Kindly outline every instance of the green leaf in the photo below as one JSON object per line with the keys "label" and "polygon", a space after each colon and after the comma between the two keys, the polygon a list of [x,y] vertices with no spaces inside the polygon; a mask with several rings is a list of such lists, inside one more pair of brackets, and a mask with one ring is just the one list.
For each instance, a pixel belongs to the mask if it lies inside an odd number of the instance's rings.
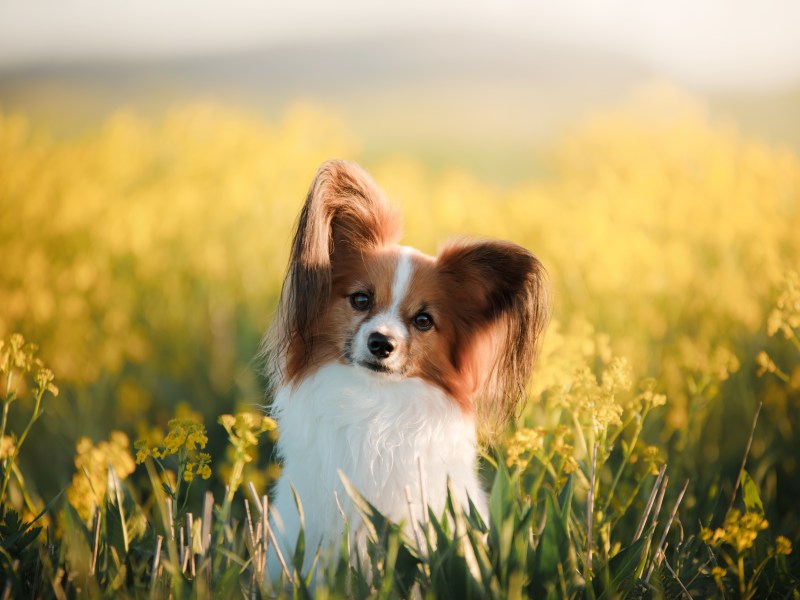
{"label": "green leaf", "polygon": [[[551,495],[546,496],[546,523],[531,563],[532,571],[528,591],[529,595],[536,597],[548,596],[553,597],[563,593],[572,594],[576,588],[583,584],[577,570],[574,550],[571,545],[568,529],[569,506],[565,504],[565,511],[560,510],[555,498]],[[566,498],[571,495],[568,491]]]}
{"label": "green leaf", "polygon": [[70,575],[77,586],[86,597],[94,598],[101,597],[97,579],[91,572],[93,541],[90,531],[86,527],[82,519],[69,503],[65,503],[65,507],[63,515],[63,526],[62,551],[67,562],[70,566]]}
{"label": "green leaf", "polygon": [[567,529],[561,513],[557,507],[551,495],[546,497],[546,523],[538,548],[538,572],[555,573],[560,565],[566,564],[569,554],[569,541]]}
{"label": "green leaf", "polygon": [[622,549],[612,557],[608,561],[599,571],[593,582],[595,591],[599,598],[613,598],[630,590],[636,581],[636,574],[639,566],[645,557],[645,550],[648,544],[649,535],[643,535],[637,541]]}
{"label": "green leaf", "polygon": [[300,525],[295,546],[295,551],[292,559],[292,563],[297,573],[300,574],[303,572],[303,565],[305,557],[305,545],[304,522],[304,514],[301,501],[293,485],[291,486],[291,490],[295,504],[297,508],[299,517]]}
{"label": "green leaf", "polygon": [[747,471],[742,471],[742,494],[747,513],[754,513],[763,517],[765,513],[758,489],[755,483]]}
{"label": "green leaf", "polygon": [[498,468],[491,492],[489,504],[490,521],[489,534],[490,546],[495,549],[494,562],[500,579],[503,583],[508,580],[508,576],[512,568],[511,561],[513,549],[515,527],[518,523],[518,513],[515,496],[516,476],[510,474],[502,461],[498,461]]}
{"label": "green leaf", "polygon": [[441,522],[431,513],[431,525],[436,537],[436,547],[430,554],[429,559],[431,578],[431,586],[435,597],[467,599],[486,597],[483,582],[474,578],[466,560],[463,544],[465,540],[461,537],[455,539],[450,530],[447,516]]}
{"label": "green leaf", "polygon": [[469,513],[466,517],[471,529],[477,530],[481,532],[487,532],[487,525],[484,521],[472,500],[472,498],[468,498]]}
{"label": "green leaf", "polygon": [[[347,492],[360,514],[368,536],[369,542],[384,556],[390,555],[394,551],[391,546],[402,538],[402,530],[400,526],[387,518],[358,492],[343,472],[339,471],[340,478]],[[392,578],[394,585],[402,596],[408,596],[419,571],[420,560],[408,547],[405,543],[400,543],[396,551],[396,555],[393,561],[392,568],[388,570],[387,576]],[[430,515],[431,521],[437,521],[431,511]]]}
{"label": "green leaf", "polygon": [[574,495],[574,478],[572,473],[567,480],[567,482],[560,492],[558,498],[559,504],[561,511],[561,518],[564,529],[568,532],[571,512],[573,493]]}
{"label": "green leaf", "polygon": [[384,516],[368,501],[359,492],[352,484],[343,472],[339,470],[339,476],[346,491],[361,515],[369,539],[374,543],[379,543],[381,538],[388,529],[390,525],[390,521]]}
{"label": "green leaf", "polygon": [[490,527],[490,534],[498,543],[500,539],[500,529],[503,523],[506,519],[512,507],[515,495],[515,489],[516,477],[511,476],[502,461],[498,461],[498,469],[493,484],[491,492],[489,505]]}

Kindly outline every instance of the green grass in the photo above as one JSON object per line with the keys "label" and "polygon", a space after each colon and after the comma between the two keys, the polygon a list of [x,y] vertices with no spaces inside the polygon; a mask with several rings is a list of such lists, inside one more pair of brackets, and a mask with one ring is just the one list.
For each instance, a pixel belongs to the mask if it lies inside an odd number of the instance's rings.
{"label": "green grass", "polygon": [[[318,552],[312,564],[305,564],[302,530],[294,556],[280,556],[282,574],[276,582],[265,575],[267,552],[276,550],[266,515],[268,499],[242,483],[242,472],[258,437],[274,428],[270,420],[252,416],[220,417],[234,450],[226,494],[216,499],[206,485],[202,512],[194,514],[186,507],[192,482],[205,480],[203,449],[208,441],[204,426],[189,419],[174,419],[161,444],[138,443],[140,461],[149,481],[148,489],[138,489],[108,466],[106,490],[87,521],[60,493],[35,517],[24,521],[3,495],[0,529],[0,581],[5,597],[131,597],[135,598],[254,597],[404,598],[409,597],[473,598],[518,598],[711,597],[792,597],[800,584],[789,540],[770,531],[757,485],[744,469],[745,455],[730,504],[718,528],[681,522],[681,504],[691,482],[672,482],[669,464],[640,471],[629,460],[643,421],[663,403],[646,388],[632,410],[633,436],[624,421],[593,442],[590,460],[572,460],[565,445],[566,428],[515,437],[509,444],[507,458],[500,454],[484,457],[485,470],[492,480],[488,524],[471,507],[461,507],[451,495],[441,516],[430,511],[426,520],[409,529],[386,519],[344,479],[346,489],[362,518],[368,554],[348,551],[355,546],[348,523],[338,552]],[[13,382],[31,378],[35,403],[30,424],[39,416],[44,394],[59,393],[33,347],[18,336],[6,342],[2,372],[5,377],[4,415],[18,398]],[[3,461],[4,478],[10,478],[26,435],[21,435]],[[174,481],[164,475],[175,463],[177,476]],[[634,485],[632,492],[622,492],[621,480]]]}

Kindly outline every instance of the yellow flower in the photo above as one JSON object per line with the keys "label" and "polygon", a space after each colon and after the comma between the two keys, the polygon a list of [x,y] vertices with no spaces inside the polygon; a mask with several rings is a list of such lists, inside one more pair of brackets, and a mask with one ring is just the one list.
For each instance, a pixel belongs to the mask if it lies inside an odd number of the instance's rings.
{"label": "yellow flower", "polygon": [[562,466],[564,473],[569,474],[575,472],[579,467],[578,463],[574,456],[570,455],[563,455],[563,462]]}
{"label": "yellow flower", "polygon": [[[169,429],[161,444],[151,445],[145,440],[139,440],[134,444],[137,450],[136,459],[137,464],[144,462],[149,455],[160,461],[172,455],[179,455],[179,467],[183,464],[183,481],[192,482],[197,474],[207,480],[211,475],[210,463],[211,459],[209,454],[197,451],[206,447],[207,437],[205,426],[191,418],[175,418],[169,421]],[[158,433],[154,434],[158,438]],[[185,464],[180,463],[185,460]]]}
{"label": "yellow flower", "polygon": [[243,452],[249,457],[247,453],[247,449],[258,445],[258,438],[262,433],[276,431],[277,425],[274,420],[268,417],[245,411],[239,413],[235,416],[226,414],[222,415],[218,418],[218,422],[225,428],[228,433],[229,439],[238,452]]}
{"label": "yellow flower", "polygon": [[148,456],[152,456],[152,451],[148,446],[146,440],[138,440],[134,443],[134,447],[137,451],[135,460],[136,464],[140,464],[144,462]]}
{"label": "yellow flower", "polygon": [[195,476],[199,476],[203,479],[208,479],[211,475],[210,463],[211,459],[210,455],[206,453],[197,453],[195,462],[187,462],[186,469],[184,473],[184,480],[188,482],[192,481]]}
{"label": "yellow flower", "polygon": [[176,418],[169,421],[169,430],[163,441],[163,447],[160,458],[177,453],[182,450],[194,451],[198,448],[204,448],[207,442],[207,437],[205,427],[201,424],[189,419],[180,419]]}
{"label": "yellow flower", "polygon": [[782,289],[775,306],[768,318],[767,329],[768,336],[773,336],[780,330],[786,339],[797,337],[796,330],[800,329],[800,273],[792,271],[785,274]]}
{"label": "yellow flower", "polygon": [[774,362],[764,350],[758,353],[756,358],[756,362],[759,368],[756,375],[761,376],[766,372],[773,373],[777,370],[777,366]]}
{"label": "yellow flower", "polygon": [[621,357],[615,357],[603,373],[602,380],[603,387],[610,392],[625,391],[631,388],[632,382],[631,368],[627,360]]}
{"label": "yellow flower", "polygon": [[704,528],[701,531],[701,539],[706,543],[712,546],[726,544],[734,547],[739,554],[752,548],[759,532],[768,528],[768,521],[761,515],[754,513],[743,513],[735,509],[727,513],[723,527],[712,530]]}
{"label": "yellow flower", "polygon": [[245,465],[253,461],[260,436],[267,432],[271,433],[275,431],[276,425],[272,419],[259,414],[248,411],[244,411],[234,415],[221,415],[218,419],[218,423],[222,425],[227,432],[233,455],[233,468],[228,482],[229,488],[229,494],[236,490],[243,480]]}
{"label": "yellow flower", "polygon": [[792,546],[791,541],[787,538],[783,536],[776,536],[776,553],[782,555],[790,555],[792,552]]}
{"label": "yellow flower", "polygon": [[620,426],[622,422],[621,418],[625,409],[630,407],[630,402],[625,402],[622,398],[631,387],[632,377],[630,365],[626,359],[614,357],[603,372],[599,383],[595,374],[587,364],[583,364],[572,372],[568,387],[563,389],[558,400],[558,404],[570,410],[581,424],[590,429],[597,435],[611,427]]}
{"label": "yellow flower", "polygon": [[0,441],[0,460],[5,460],[11,457],[15,451],[16,445],[14,439],[9,435],[3,435]]}
{"label": "yellow flower", "polygon": [[119,431],[112,431],[107,441],[101,441],[96,445],[87,437],[80,438],[76,446],[77,453],[74,462],[76,469],[71,485],[67,490],[67,498],[85,520],[90,518],[96,506],[103,501],[106,492],[109,465],[112,466],[117,476],[123,481],[135,470],[135,463],[130,454],[130,443],[126,434]]}
{"label": "yellow flower", "polygon": [[[33,381],[37,389],[37,393],[50,392],[53,396],[57,396],[59,392],[58,388],[52,383],[55,377],[52,371],[46,367],[42,360],[37,356],[38,348],[37,344],[26,343],[23,336],[18,333],[14,333],[6,340],[0,340],[0,373],[10,374],[10,371],[16,369],[25,373],[33,373]],[[3,320],[0,319],[0,326]]]}
{"label": "yellow flower", "polygon": [[37,371],[35,378],[39,389],[49,391],[54,396],[58,396],[59,390],[52,382],[54,379],[53,371],[43,366]]}
{"label": "yellow flower", "polygon": [[10,354],[12,365],[18,368],[24,368],[26,363],[23,349],[25,344],[24,337],[18,333],[14,333],[9,337]]}
{"label": "yellow flower", "polygon": [[529,464],[534,455],[542,449],[544,434],[544,430],[540,428],[534,429],[520,429],[513,434],[506,444],[506,463],[508,467],[516,466],[523,469]]}
{"label": "yellow flower", "polygon": [[720,580],[726,575],[727,571],[723,568],[719,566],[714,566],[711,571],[712,575],[715,579],[719,581]]}
{"label": "yellow flower", "polygon": [[236,418],[232,415],[224,414],[219,417],[218,421],[226,430],[230,432],[236,423]]}

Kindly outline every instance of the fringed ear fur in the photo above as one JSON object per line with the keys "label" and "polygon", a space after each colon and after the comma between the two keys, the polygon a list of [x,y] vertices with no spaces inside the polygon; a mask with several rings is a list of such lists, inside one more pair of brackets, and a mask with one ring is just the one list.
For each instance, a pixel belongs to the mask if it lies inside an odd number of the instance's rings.
{"label": "fringed ear fur", "polygon": [[371,177],[355,163],[335,160],[324,163],[318,170],[300,214],[292,244],[290,260],[276,317],[262,344],[262,354],[266,360],[268,378],[272,387],[292,378],[309,363],[313,351],[315,327],[318,318],[325,312],[331,291],[331,263],[334,252],[357,252],[393,243],[400,237],[400,221]]}
{"label": "fringed ear fur", "polygon": [[452,281],[450,300],[465,320],[470,321],[465,326],[474,331],[487,331],[494,345],[493,352],[494,360],[475,399],[481,438],[492,439],[516,414],[518,407],[525,397],[527,383],[538,351],[540,339],[549,320],[550,305],[546,271],[540,262],[524,248],[509,242],[495,241],[458,241],[450,244],[443,249],[438,258],[439,272]]}

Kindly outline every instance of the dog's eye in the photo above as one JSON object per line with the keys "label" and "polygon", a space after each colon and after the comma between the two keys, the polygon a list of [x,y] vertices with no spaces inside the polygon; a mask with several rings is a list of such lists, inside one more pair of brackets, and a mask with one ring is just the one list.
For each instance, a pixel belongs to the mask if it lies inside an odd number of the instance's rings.
{"label": "dog's eye", "polygon": [[356,292],[350,296],[350,303],[353,308],[360,311],[368,310],[371,305],[371,300],[370,296],[366,293],[362,292]]}
{"label": "dog's eye", "polygon": [[428,314],[423,312],[416,315],[413,320],[413,324],[418,330],[423,331],[427,331],[433,327],[433,318]]}

